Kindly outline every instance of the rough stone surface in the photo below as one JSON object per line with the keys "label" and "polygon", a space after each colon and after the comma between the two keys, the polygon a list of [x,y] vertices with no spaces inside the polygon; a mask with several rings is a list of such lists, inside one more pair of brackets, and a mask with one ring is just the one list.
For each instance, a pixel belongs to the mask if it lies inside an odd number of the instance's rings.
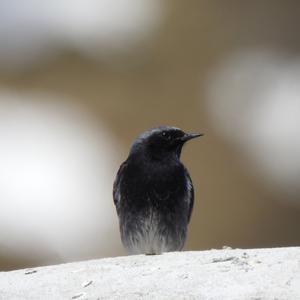
{"label": "rough stone surface", "polygon": [[245,250],[239,249],[209,250],[211,251],[169,253],[157,256],[147,256],[143,255],[111,258],[80,262],[0,273],[0,299],[6,300],[21,299],[80,299],[190,299],[213,300],[300,300],[300,247],[291,248],[259,249]]}

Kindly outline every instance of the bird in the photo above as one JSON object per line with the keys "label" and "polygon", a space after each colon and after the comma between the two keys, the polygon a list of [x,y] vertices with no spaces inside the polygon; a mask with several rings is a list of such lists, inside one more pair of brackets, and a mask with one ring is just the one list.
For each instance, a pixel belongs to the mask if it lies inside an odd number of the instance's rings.
{"label": "bird", "polygon": [[180,160],[181,153],[183,145],[188,141],[203,135],[199,133],[186,133],[177,127],[167,126],[160,126],[143,132],[133,143],[127,158],[121,165],[117,173],[113,186],[113,198],[119,220],[119,226],[122,244],[129,254],[140,254],[153,255],[182,250],[186,241],[188,225],[190,221],[194,203],[194,190],[191,178],[186,168]]}

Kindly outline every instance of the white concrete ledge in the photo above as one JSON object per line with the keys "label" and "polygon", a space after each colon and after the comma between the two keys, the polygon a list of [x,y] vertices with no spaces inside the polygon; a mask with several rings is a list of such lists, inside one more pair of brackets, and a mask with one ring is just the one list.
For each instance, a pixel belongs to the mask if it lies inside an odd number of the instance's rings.
{"label": "white concrete ledge", "polygon": [[232,300],[300,300],[300,247],[292,248],[259,249],[245,250],[238,249],[232,250],[216,250],[193,252],[170,253],[157,256],[148,256],[144,255],[110,258],[59,265],[7,272],[0,272],[0,299],[8,300],[19,299],[46,299],[76,299],[175,299]]}

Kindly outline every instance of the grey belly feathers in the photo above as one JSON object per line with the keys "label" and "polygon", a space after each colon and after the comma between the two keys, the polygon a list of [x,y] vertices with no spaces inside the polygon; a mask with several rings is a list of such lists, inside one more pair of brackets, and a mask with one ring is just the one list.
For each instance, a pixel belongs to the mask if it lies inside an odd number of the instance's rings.
{"label": "grey belly feathers", "polygon": [[185,227],[178,228],[178,226],[169,227],[167,223],[165,224],[164,218],[160,216],[158,212],[156,212],[152,209],[150,209],[144,213],[138,216],[127,216],[121,219],[120,229],[121,231],[121,238],[124,245],[130,254],[137,254],[144,253],[149,255],[154,254],[160,254],[164,252],[179,251],[183,248],[186,238],[187,231]]}

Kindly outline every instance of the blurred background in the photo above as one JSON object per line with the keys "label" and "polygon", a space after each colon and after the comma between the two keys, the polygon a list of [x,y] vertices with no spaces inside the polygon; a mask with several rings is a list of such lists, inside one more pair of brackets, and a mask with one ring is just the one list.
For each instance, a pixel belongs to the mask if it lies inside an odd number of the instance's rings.
{"label": "blurred background", "polygon": [[300,74],[299,1],[230,1],[130,0],[58,0],[38,1],[0,0],[0,268],[4,270],[125,254],[120,243],[117,220],[111,194],[114,177],[121,162],[126,159],[130,145],[135,137],[146,129],[160,125],[173,125],[188,131],[204,132],[206,136],[190,144],[184,149],[182,159],[190,171],[196,189],[196,200],[186,250],[201,250],[229,246],[242,248],[291,246],[300,245]]}

